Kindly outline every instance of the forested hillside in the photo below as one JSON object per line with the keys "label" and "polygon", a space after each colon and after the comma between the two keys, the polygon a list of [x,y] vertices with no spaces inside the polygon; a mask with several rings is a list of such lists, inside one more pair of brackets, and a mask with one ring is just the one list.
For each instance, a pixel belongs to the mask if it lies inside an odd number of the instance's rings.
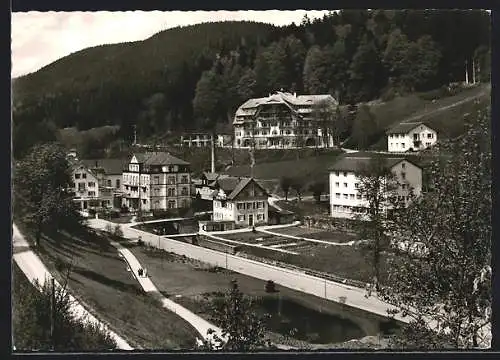
{"label": "forested hillside", "polygon": [[300,25],[281,27],[251,22],[208,23],[166,30],[144,41],[94,47],[74,53],[13,82],[14,151],[18,155],[33,142],[54,139],[55,129],[75,126],[81,130],[107,125],[119,125],[117,136],[130,142],[134,124],[141,138],[179,130],[208,128],[229,122],[237,106],[250,97],[262,96],[279,89],[301,93],[329,93],[338,98],[343,105],[369,101],[380,97],[388,99],[409,93],[426,91],[464,80],[467,61],[470,80],[475,66],[476,80],[490,81],[490,15],[484,11],[434,11],[344,10],[311,22],[306,17]]}

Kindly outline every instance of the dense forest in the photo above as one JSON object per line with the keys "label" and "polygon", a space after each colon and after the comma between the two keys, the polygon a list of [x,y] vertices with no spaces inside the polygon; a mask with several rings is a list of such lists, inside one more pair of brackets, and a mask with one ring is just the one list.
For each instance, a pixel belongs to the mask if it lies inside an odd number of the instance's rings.
{"label": "dense forest", "polygon": [[58,60],[34,73],[13,80],[14,155],[19,155],[34,142],[54,139],[55,129],[76,126],[80,131],[107,125],[120,127],[117,136],[131,142],[134,125],[142,138],[184,130],[205,129],[229,123],[237,107],[248,98],[266,96],[271,92],[282,89],[299,93],[330,93],[344,105],[436,89],[454,82],[464,81],[466,65],[471,78],[473,70],[480,81],[490,81],[490,14],[481,10],[343,10],[312,21],[305,17],[301,24],[281,27],[252,22],[230,22],[208,23],[165,30],[143,41],[100,46],[83,50]]}

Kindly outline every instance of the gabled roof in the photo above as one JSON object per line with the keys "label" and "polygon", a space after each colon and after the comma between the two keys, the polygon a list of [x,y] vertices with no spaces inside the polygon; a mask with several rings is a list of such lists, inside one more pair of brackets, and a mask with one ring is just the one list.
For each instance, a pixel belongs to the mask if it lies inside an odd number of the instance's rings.
{"label": "gabled roof", "polygon": [[288,106],[310,106],[323,101],[329,101],[336,104],[336,100],[329,94],[309,95],[297,95],[286,92],[279,91],[269,96],[262,98],[257,98],[249,99],[238,108],[235,115],[237,116],[248,115],[254,115],[257,107],[263,104],[284,104]]}
{"label": "gabled roof", "polygon": [[189,163],[174,156],[166,152],[147,152],[145,153],[134,153],[133,155],[135,156],[139,163],[142,163],[146,165],[189,165]]}
{"label": "gabled roof", "polygon": [[407,133],[419,126],[423,125],[432,129],[432,128],[423,122],[403,122],[389,128],[386,132],[386,134],[396,134]]}
{"label": "gabled roof", "polygon": [[[346,154],[343,156],[328,169],[331,171],[347,171],[356,173],[361,171],[365,169],[369,166],[370,162],[374,157],[373,154],[365,152],[354,153]],[[422,167],[413,159],[407,156],[402,155],[382,154],[376,154],[384,159],[385,159],[387,168],[391,168],[395,165],[404,160],[405,160],[420,168]]]}
{"label": "gabled roof", "polygon": [[84,159],[80,160],[89,168],[94,170],[95,169],[102,169],[105,174],[110,175],[115,175],[122,174],[124,168],[125,168],[128,161],[125,159]]}
{"label": "gabled roof", "polygon": [[[250,182],[253,182],[259,187],[266,193],[267,193],[266,189],[262,187],[259,183],[252,178],[246,177],[221,176],[220,176],[215,182],[221,190],[222,189],[227,195],[226,199],[230,200],[234,199]],[[213,192],[214,197],[218,192],[217,190]]]}
{"label": "gabled roof", "polygon": [[208,182],[213,181],[217,179],[219,175],[218,173],[204,172],[203,171],[202,178],[205,178]]}
{"label": "gabled roof", "polygon": [[283,215],[293,215],[294,213],[288,210],[282,209],[277,208],[277,207],[270,203],[268,205],[268,209],[270,212],[274,212]]}

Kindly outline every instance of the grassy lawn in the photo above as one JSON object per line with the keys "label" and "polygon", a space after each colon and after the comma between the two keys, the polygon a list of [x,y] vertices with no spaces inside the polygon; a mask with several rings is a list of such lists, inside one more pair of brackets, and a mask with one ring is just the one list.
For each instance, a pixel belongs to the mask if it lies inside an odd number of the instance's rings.
{"label": "grassy lawn", "polygon": [[[330,152],[321,154],[317,156],[301,157],[298,161],[296,158],[289,160],[269,162],[262,162],[256,161],[254,168],[254,177],[261,179],[279,179],[284,176],[293,177],[300,177],[306,179],[306,183],[315,180],[322,180],[327,181],[328,177],[327,170],[335,161],[340,152],[336,150],[330,150]],[[249,176],[250,172],[250,164],[231,167],[224,173],[235,176]]]}
{"label": "grassy lawn", "polygon": [[317,229],[312,229],[301,227],[291,227],[287,228],[283,228],[273,229],[272,231],[276,233],[295,236],[314,239],[336,242],[342,243],[352,241],[357,239],[357,236],[355,234],[338,231],[325,231]]}
{"label": "grassy lawn", "polygon": [[[464,103],[432,114],[426,115],[425,114],[442,107],[448,106],[472,96],[478,95],[484,90],[486,85],[482,85],[477,87],[465,90],[456,95],[436,100],[433,104],[431,100],[423,100],[416,95],[412,95],[408,97],[398,98],[386,103],[375,105],[371,108],[378,122],[379,128],[386,129],[396,123],[403,121],[409,117],[424,115],[416,121],[422,121],[427,123],[438,131],[440,138],[453,138],[463,133],[463,118],[464,114],[473,112],[474,108],[474,101],[469,101]],[[387,138],[383,136],[370,148],[378,150],[387,150]],[[491,103],[491,97],[489,93],[478,98],[481,109]]]}
{"label": "grassy lawn", "polygon": [[[146,267],[151,278],[160,291],[169,298],[205,318],[213,321],[207,300],[228,289],[232,279],[237,280],[241,291],[248,296],[264,299],[278,295],[266,293],[265,288],[266,282],[261,280],[237,273],[221,268],[217,268],[199,261],[191,259],[171,253],[147,247],[137,247],[129,248],[142,264]],[[284,287],[276,285],[280,296],[313,310],[323,312],[323,317],[328,314],[350,319],[355,322],[364,321],[379,321],[380,319],[359,310],[353,309],[346,310],[342,305]],[[283,338],[279,337],[279,342],[283,343]],[[278,336],[274,332],[272,336]]]}
{"label": "grassy lawn", "polygon": [[[341,246],[321,245],[319,244],[314,246],[307,246],[300,255],[296,255],[276,252],[262,248],[248,247],[242,247],[242,251],[251,255],[258,257],[281,262],[317,271],[329,273],[340,277],[364,282],[368,282],[372,280],[372,268],[368,258],[364,255],[362,250],[357,246]],[[381,282],[387,275],[387,255],[383,253],[381,263]],[[291,247],[287,250],[299,251]]]}
{"label": "grassy lawn", "polygon": [[197,333],[189,324],[176,315],[162,308],[160,304],[144,293],[137,282],[126,268],[126,264],[118,255],[116,249],[109,244],[108,240],[82,231],[76,236],[61,234],[43,239],[40,254],[44,263],[49,269],[61,282],[64,277],[65,269],[70,265],[72,269],[69,276],[68,286],[72,294],[93,311],[97,317],[107,322],[114,331],[126,338],[133,347],[149,349],[192,349]]}

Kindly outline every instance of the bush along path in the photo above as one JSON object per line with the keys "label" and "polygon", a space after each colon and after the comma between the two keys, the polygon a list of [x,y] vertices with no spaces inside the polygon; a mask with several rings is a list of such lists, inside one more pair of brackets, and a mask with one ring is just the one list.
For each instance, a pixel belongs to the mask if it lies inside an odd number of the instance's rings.
{"label": "bush along path", "polygon": [[[13,258],[21,270],[26,276],[31,283],[35,285],[37,283],[43,286],[46,281],[50,281],[53,277],[37,255],[29,248],[29,244],[20,232],[15,224],[13,224]],[[71,311],[74,317],[79,320],[89,322],[95,324],[107,332],[116,343],[117,348],[121,350],[133,350],[133,348],[120,336],[114,332],[105,324],[100,321],[86,309],[70,294],[69,295],[71,306]],[[55,280],[55,286],[61,289],[61,285]]]}

